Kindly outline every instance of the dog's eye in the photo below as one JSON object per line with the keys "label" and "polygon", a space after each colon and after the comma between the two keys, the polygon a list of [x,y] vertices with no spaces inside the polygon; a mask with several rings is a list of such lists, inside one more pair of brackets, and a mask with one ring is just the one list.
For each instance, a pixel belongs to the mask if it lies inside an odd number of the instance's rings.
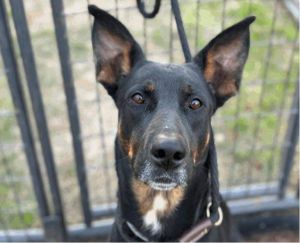
{"label": "dog's eye", "polygon": [[192,100],[189,106],[190,108],[194,110],[198,109],[202,106],[202,102],[198,99],[196,98]]}
{"label": "dog's eye", "polygon": [[142,95],[138,93],[136,93],[132,95],[131,99],[137,104],[143,104],[145,100],[144,99]]}

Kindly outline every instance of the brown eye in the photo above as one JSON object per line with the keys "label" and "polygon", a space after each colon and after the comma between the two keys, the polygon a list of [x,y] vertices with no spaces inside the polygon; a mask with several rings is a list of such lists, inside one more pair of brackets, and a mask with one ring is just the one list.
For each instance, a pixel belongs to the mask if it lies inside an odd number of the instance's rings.
{"label": "brown eye", "polygon": [[198,109],[202,106],[202,102],[198,99],[196,98],[192,100],[189,106],[190,108],[194,110]]}
{"label": "brown eye", "polygon": [[137,93],[133,95],[132,95],[131,99],[137,104],[143,104],[144,103],[144,99],[142,95],[138,93]]}

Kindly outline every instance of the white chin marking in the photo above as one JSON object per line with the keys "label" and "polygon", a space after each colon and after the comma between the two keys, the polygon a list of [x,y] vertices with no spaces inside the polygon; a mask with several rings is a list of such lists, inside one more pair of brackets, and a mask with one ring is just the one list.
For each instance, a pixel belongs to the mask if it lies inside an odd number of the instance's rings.
{"label": "white chin marking", "polygon": [[165,210],[167,206],[167,202],[165,198],[161,197],[163,196],[159,194],[154,198],[152,208],[147,212],[143,218],[144,224],[147,228],[151,230],[152,234],[158,233],[161,229],[161,225],[159,221],[157,216],[158,212],[161,212]]}
{"label": "white chin marking", "polygon": [[176,187],[177,184],[175,183],[163,183],[149,182],[150,187],[154,189],[155,190],[166,191],[171,190]]}

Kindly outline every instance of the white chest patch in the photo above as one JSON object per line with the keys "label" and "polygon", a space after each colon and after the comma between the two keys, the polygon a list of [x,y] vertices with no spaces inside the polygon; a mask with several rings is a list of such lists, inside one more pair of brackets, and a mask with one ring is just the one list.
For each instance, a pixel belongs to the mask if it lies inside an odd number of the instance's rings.
{"label": "white chest patch", "polygon": [[145,214],[143,218],[144,224],[147,228],[151,229],[151,230],[153,234],[158,233],[161,229],[161,225],[158,219],[158,215],[156,215],[160,212],[162,212],[166,209],[167,205],[167,200],[161,195],[159,194],[154,198],[152,208]]}

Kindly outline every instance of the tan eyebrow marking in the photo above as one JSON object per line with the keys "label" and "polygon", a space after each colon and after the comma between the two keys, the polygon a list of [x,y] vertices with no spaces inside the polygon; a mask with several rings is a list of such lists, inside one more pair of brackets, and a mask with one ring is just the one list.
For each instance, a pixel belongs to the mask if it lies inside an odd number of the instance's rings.
{"label": "tan eyebrow marking", "polygon": [[187,84],[189,85],[187,85],[183,88],[183,92],[189,95],[193,93],[193,89],[192,89],[191,85]]}
{"label": "tan eyebrow marking", "polygon": [[155,89],[155,85],[151,82],[147,82],[145,89],[145,91],[149,92],[153,92]]}

